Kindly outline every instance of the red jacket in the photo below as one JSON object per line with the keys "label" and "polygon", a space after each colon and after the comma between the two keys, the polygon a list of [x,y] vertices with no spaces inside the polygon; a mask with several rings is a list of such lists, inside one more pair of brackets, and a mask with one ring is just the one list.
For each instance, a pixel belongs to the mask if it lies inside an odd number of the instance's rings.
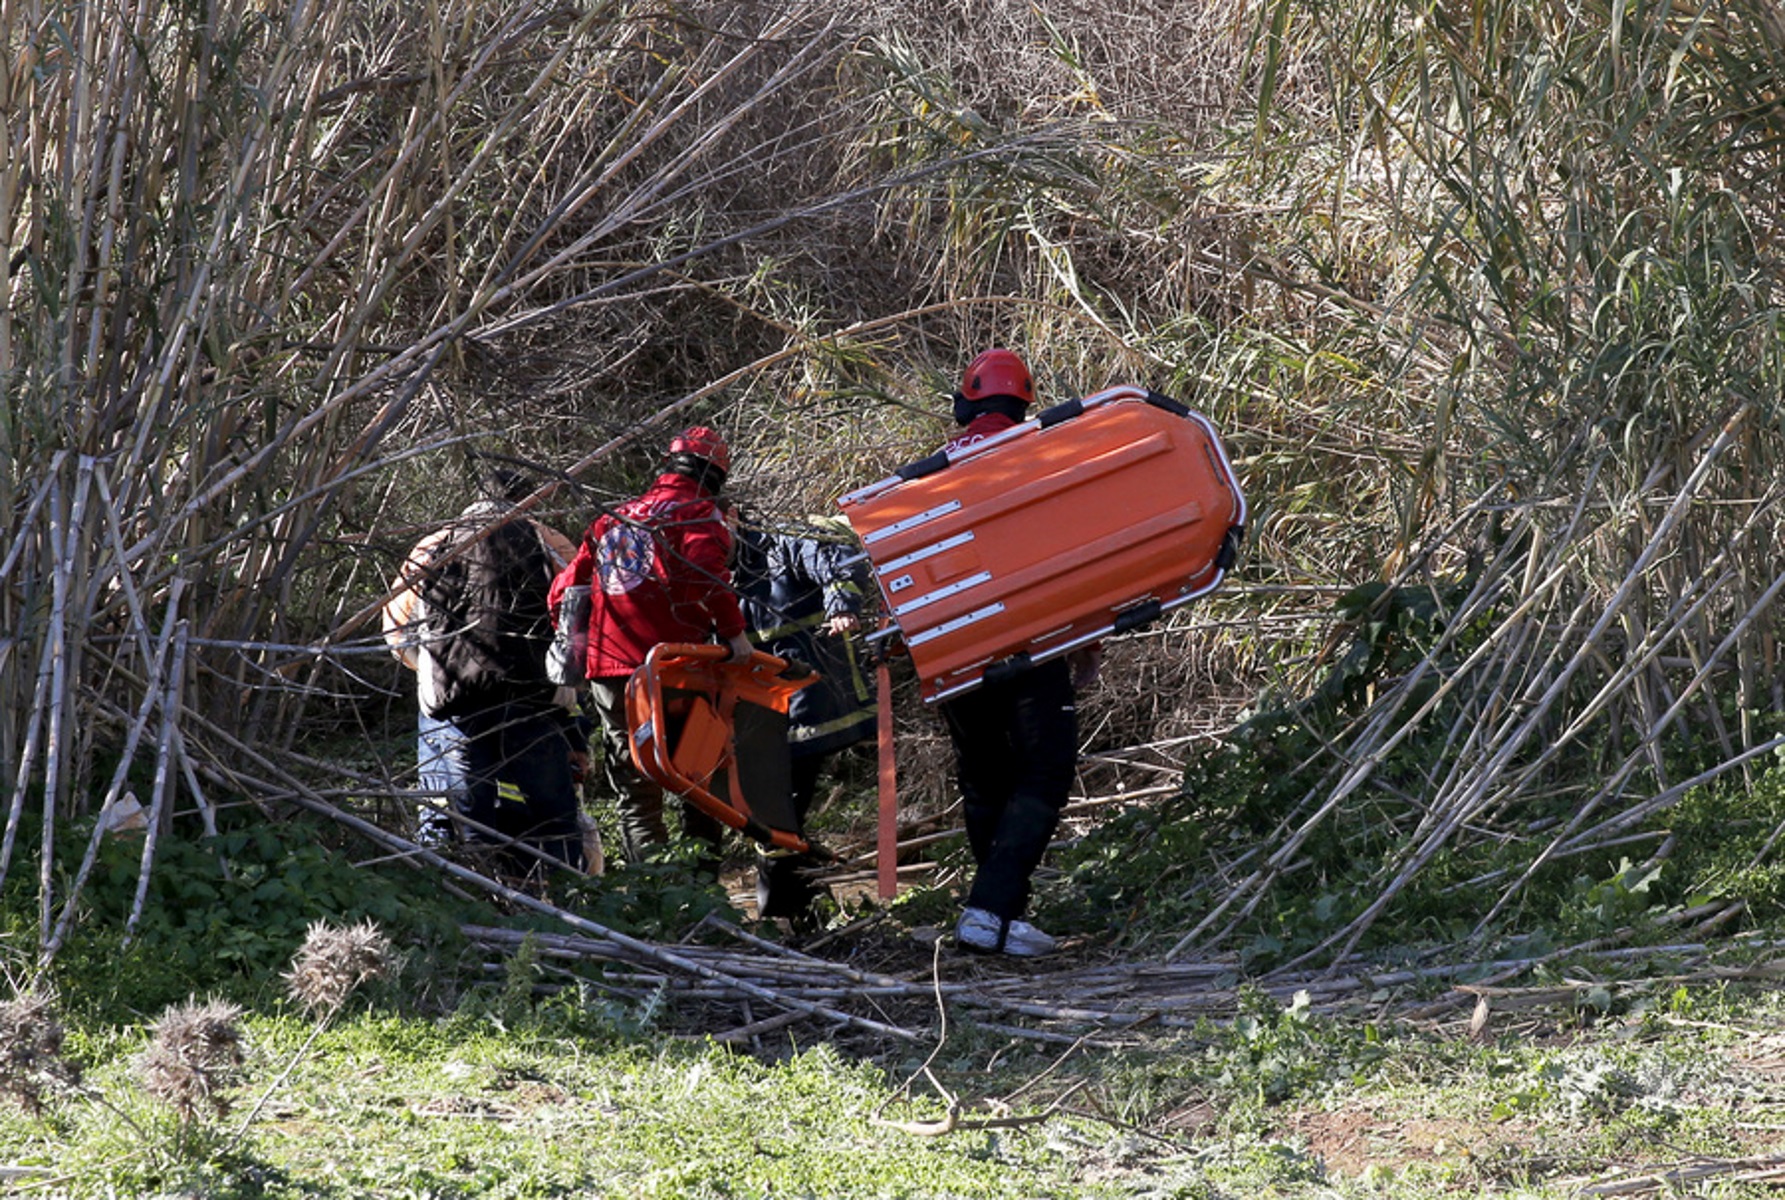
{"label": "red jacket", "polygon": [[745,624],[729,571],[732,536],[711,496],[690,477],[671,473],[660,476],[649,491],[590,524],[570,564],[554,580],[547,600],[554,619],[565,587],[590,584],[591,612],[586,672],[591,679],[631,675],[654,645],[665,642],[703,643],[716,633],[722,641],[744,632]]}
{"label": "red jacket", "polygon": [[1005,414],[996,412],[985,412],[975,418],[943,446],[944,451],[952,453],[983,441],[1019,424],[1017,420]]}

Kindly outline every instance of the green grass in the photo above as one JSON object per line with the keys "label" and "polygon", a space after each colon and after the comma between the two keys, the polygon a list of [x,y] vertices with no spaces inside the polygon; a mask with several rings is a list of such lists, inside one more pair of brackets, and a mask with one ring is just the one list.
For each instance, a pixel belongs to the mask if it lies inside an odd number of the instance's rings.
{"label": "green grass", "polygon": [[[79,1030],[69,1052],[88,1058],[84,1093],[60,1093],[40,1117],[0,1107],[0,1159],[18,1196],[407,1197],[1105,1196],[1278,1197],[1565,1196],[1618,1170],[1768,1154],[1784,1125],[1782,1001],[1767,992],[1679,988],[1647,1010],[1589,1025],[1561,1013],[1498,1016],[1485,1040],[1249,1006],[1241,1020],[1122,1050],[1040,1048],[956,1022],[947,1043],[869,1062],[820,1043],[767,1060],[698,1040],[637,1040],[559,998],[503,1025],[487,1014],[430,1019],[366,1011],[322,1032],[284,1012],[248,1015],[249,1081],[232,1093],[230,1113],[183,1129],[139,1090],[130,1068],[144,1036],[113,1027]],[[918,1136],[893,1124],[941,1117],[940,1087],[961,1100],[962,1127],[941,1136]],[[1690,1195],[1764,1195],[1729,1170]],[[1007,1110],[988,1103],[1024,1090]]]}
{"label": "green grass", "polygon": [[[880,1069],[819,1047],[771,1065],[706,1043],[606,1044],[556,1030],[506,1031],[465,1021],[432,1022],[368,1015],[321,1036],[232,1151],[191,1165],[141,1146],[127,1149],[105,1131],[103,1115],[78,1099],[62,1104],[46,1123],[32,1123],[9,1111],[0,1124],[9,1164],[43,1167],[54,1187],[78,1195],[190,1190],[208,1196],[426,1196],[1033,1195],[1069,1185],[1073,1168],[1045,1132],[957,1137],[926,1142],[875,1125],[876,1118],[911,1116]],[[256,1017],[248,1024],[267,1078],[274,1077],[308,1031],[288,1017]],[[110,1094],[130,1091],[126,1057],[92,1071],[89,1086]],[[240,1111],[218,1123],[233,1129]],[[243,1091],[257,1096],[265,1078]]]}
{"label": "green grass", "polygon": [[[63,1058],[82,1068],[79,1090],[43,1083],[38,1114],[0,1097],[0,1194],[88,1197],[964,1196],[1285,1197],[1565,1196],[1621,1170],[1770,1154],[1785,1127],[1785,999],[1758,986],[1679,981],[1676,960],[1558,960],[1519,979],[1525,994],[1500,998],[1480,1039],[1468,1036],[1465,1009],[1444,1026],[1395,1024],[1381,1008],[1338,1016],[1241,986],[1231,1017],[1186,1030],[1145,1032],[1122,1047],[1037,1043],[975,1024],[972,1009],[956,1008],[910,1045],[838,1038],[805,1021],[737,1050],[702,1040],[701,1030],[738,1024],[734,1008],[707,1014],[687,1000],[606,990],[594,967],[542,969],[526,943],[498,972],[451,934],[450,914],[429,910],[406,873],[385,878],[270,832],[229,841],[231,876],[212,879],[190,862],[130,953],[118,954],[117,879],[92,888],[95,918],[52,975]],[[134,1070],[168,1004],[215,995],[240,1003],[246,1061],[220,1115],[201,1110],[183,1123]],[[338,926],[391,902],[405,918],[384,928],[397,950],[388,975],[357,990],[343,1015],[320,1028],[286,997],[290,946],[315,921]],[[591,882],[577,902],[653,935],[687,923],[685,873],[668,865]],[[175,950],[246,904],[253,915],[203,976],[182,970]],[[945,888],[908,889],[874,936],[897,938],[954,910]],[[1731,1167],[1692,1194],[1760,1195]],[[930,1137],[903,1126],[943,1119],[953,1098],[959,1125]],[[304,903],[259,894],[302,873]],[[354,905],[330,898],[351,869],[360,883]],[[1430,983],[1377,1000],[1434,999],[1443,987]],[[1750,967],[1769,955],[1764,928],[1747,938]],[[0,1056],[0,1086],[19,1078]],[[481,924],[516,919],[486,910]]]}

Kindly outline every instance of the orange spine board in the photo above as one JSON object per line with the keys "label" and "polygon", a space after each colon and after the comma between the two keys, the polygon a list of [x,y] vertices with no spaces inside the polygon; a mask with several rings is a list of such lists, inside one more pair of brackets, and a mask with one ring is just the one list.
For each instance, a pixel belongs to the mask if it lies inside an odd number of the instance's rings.
{"label": "orange spine board", "polygon": [[1245,523],[1245,502],[1215,432],[1201,416],[1143,389],[1117,387],[1058,414],[1046,413],[915,478],[893,478],[839,500],[873,564],[882,596],[916,667],[927,700],[977,685],[988,666],[1020,654],[1036,662],[1123,628],[1124,614],[1158,613],[1213,590],[1224,574],[1234,535]]}

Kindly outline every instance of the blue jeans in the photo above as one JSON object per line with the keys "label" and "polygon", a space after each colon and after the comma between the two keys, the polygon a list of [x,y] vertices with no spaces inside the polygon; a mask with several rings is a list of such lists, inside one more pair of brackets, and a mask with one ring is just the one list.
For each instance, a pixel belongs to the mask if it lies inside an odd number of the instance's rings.
{"label": "blue jeans", "polygon": [[418,717],[417,753],[419,786],[422,791],[435,794],[440,798],[427,801],[418,818],[418,840],[424,845],[441,846],[454,840],[454,828],[447,811],[465,811],[469,786],[467,738],[454,722],[419,712]]}

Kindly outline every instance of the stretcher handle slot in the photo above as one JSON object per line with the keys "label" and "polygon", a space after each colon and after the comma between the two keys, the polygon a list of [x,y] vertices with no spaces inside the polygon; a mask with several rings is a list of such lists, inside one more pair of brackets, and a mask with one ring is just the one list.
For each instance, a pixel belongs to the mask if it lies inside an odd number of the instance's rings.
{"label": "stretcher handle slot", "polygon": [[791,682],[818,674],[814,668],[796,659],[785,659],[757,649],[749,659],[733,661],[729,646],[707,643],[662,643],[652,649],[647,661],[653,666],[666,661],[683,660],[712,662],[738,677],[751,677],[759,682],[772,679],[779,679]]}

